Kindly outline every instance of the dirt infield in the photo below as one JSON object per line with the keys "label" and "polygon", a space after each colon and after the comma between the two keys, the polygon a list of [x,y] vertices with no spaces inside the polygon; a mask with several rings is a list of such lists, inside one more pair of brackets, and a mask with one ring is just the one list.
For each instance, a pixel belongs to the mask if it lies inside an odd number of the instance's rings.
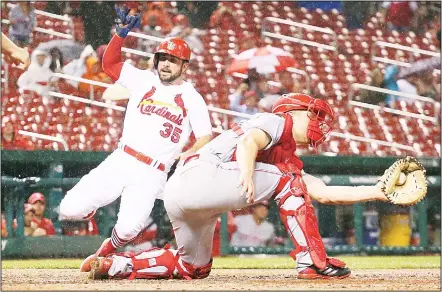
{"label": "dirt infield", "polygon": [[440,269],[411,269],[389,270],[355,270],[350,278],[342,280],[323,280],[309,281],[296,279],[295,271],[287,269],[264,270],[260,269],[214,269],[208,278],[201,280],[186,281],[180,280],[109,280],[95,281],[87,279],[87,274],[71,269],[3,269],[2,274],[2,285],[3,291],[8,290],[182,290],[308,290],[408,290],[436,290],[440,291]]}

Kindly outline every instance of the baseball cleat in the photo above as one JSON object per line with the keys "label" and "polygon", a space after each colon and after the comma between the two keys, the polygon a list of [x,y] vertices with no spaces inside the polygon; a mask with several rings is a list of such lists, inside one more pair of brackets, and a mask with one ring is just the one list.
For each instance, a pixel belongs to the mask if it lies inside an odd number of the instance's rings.
{"label": "baseball cleat", "polygon": [[106,238],[108,239],[105,239],[100,247],[96,252],[96,253],[89,256],[81,263],[80,267],[80,271],[83,272],[87,272],[91,271],[91,262],[97,258],[103,248],[109,243],[111,239],[110,238]]}
{"label": "baseball cleat", "polygon": [[113,262],[112,258],[97,257],[90,262],[91,269],[88,276],[89,279],[95,279],[93,280],[101,279],[105,279],[109,278],[108,272],[111,267]]}
{"label": "baseball cleat", "polygon": [[351,273],[350,269],[345,267],[345,263],[337,259],[331,258],[327,258],[327,265],[325,269],[321,270],[313,265],[306,268],[298,273],[298,279],[343,279],[349,277]]}

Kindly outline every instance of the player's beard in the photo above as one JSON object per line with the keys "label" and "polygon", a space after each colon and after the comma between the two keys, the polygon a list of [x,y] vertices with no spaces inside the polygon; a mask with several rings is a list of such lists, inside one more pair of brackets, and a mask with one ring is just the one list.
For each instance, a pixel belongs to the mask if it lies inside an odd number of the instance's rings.
{"label": "player's beard", "polygon": [[181,76],[183,67],[181,66],[180,70],[178,71],[174,74],[172,74],[168,77],[162,77],[161,73],[160,71],[159,77],[161,81],[167,83],[171,83],[173,82]]}

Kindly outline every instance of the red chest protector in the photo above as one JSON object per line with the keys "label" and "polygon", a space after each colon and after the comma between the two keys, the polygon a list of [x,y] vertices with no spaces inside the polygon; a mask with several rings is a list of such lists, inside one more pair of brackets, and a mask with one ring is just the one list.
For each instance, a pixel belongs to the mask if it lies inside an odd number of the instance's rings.
{"label": "red chest protector", "polygon": [[303,163],[300,159],[296,154],[296,142],[293,138],[292,134],[293,122],[292,115],[285,113],[281,115],[285,120],[283,132],[279,141],[277,145],[272,146],[269,150],[259,151],[256,161],[259,162],[266,163],[274,165],[282,163],[285,164],[294,164],[299,170],[303,170]]}
{"label": "red chest protector", "polygon": [[[256,162],[260,162],[274,165],[279,164],[293,164],[297,169],[302,170],[303,168],[303,163],[300,159],[296,154],[296,142],[293,138],[292,134],[293,122],[292,116],[288,113],[280,114],[285,120],[283,132],[279,141],[277,144],[266,150],[260,150],[257,155]],[[236,149],[234,155],[233,153],[232,161],[236,161]]]}

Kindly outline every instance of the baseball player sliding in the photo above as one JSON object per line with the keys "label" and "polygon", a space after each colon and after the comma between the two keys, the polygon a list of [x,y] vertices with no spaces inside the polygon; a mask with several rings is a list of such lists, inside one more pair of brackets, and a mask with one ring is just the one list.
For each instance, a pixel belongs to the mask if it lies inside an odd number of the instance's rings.
{"label": "baseball player sliding", "polygon": [[[273,107],[272,114],[257,114],[222,134],[200,149],[197,154],[186,159],[184,166],[177,169],[166,185],[164,203],[174,229],[178,250],[154,248],[140,253],[120,253],[96,259],[92,262],[91,278],[175,278],[198,279],[208,277],[212,264],[212,240],[217,218],[224,212],[241,208],[273,198],[280,208],[280,216],[296,248],[290,254],[295,260],[299,279],[347,278],[351,273],[342,261],[327,256],[319,231],[312,199],[327,203],[351,203],[378,200],[404,204],[414,204],[426,195],[425,170],[414,158],[400,159],[388,169],[377,185],[355,187],[327,186],[320,180],[302,172],[303,163],[295,153],[297,145],[308,144],[315,147],[325,140],[333,122],[333,111],[326,102],[301,94],[289,94],[278,99]],[[396,188],[402,174],[406,175],[405,182]]]}
{"label": "baseball player sliding", "polygon": [[[118,148],[111,154],[96,168],[82,178],[66,195],[60,205],[60,219],[89,219],[99,208],[109,204],[121,196],[121,203],[117,221],[110,238],[106,239],[96,253],[85,259],[80,267],[80,271],[90,271],[90,261],[99,256],[106,256],[135,238],[139,232],[145,228],[156,198],[161,198],[169,169],[178,156],[182,161],[194,153],[211,139],[212,129],[207,107],[202,97],[191,84],[182,80],[191,55],[190,47],[181,39],[173,38],[166,40],[160,44],[154,55],[154,62],[158,75],[148,70],[140,70],[127,63],[121,62],[121,50],[124,39],[132,28],[140,25],[140,16],[128,16],[129,8],[117,8],[117,13],[122,23],[117,26],[117,32],[110,41],[103,57],[103,69],[113,80],[129,90],[130,96],[126,111],[122,136]],[[191,149],[179,155],[192,130],[197,140]]]}

